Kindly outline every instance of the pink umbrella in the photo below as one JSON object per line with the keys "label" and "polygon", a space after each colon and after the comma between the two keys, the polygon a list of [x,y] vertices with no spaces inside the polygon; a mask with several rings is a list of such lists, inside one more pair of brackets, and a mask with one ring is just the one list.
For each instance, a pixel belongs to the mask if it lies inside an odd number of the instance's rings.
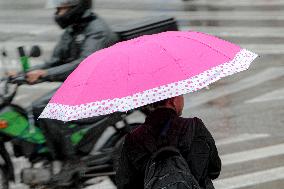
{"label": "pink umbrella", "polygon": [[58,90],[44,110],[39,118],[49,118],[67,121],[108,114],[118,111],[126,111],[168,98],[192,92],[207,86],[223,77],[248,69],[249,65],[257,56],[257,55],[236,45],[210,35],[198,32],[182,32],[166,32],[158,34],[144,36],[131,40],[119,43],[113,46],[94,53],[84,60],[76,70],[72,73]]}

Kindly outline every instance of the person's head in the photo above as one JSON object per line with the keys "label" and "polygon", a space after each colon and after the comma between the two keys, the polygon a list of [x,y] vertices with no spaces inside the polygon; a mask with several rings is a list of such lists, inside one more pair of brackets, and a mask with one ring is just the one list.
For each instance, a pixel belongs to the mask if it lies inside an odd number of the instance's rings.
{"label": "person's head", "polygon": [[179,116],[183,114],[182,113],[184,106],[184,99],[183,95],[179,95],[181,96],[178,96],[167,99],[157,102],[153,104],[154,108],[164,107],[169,108],[170,108],[176,111],[176,112]]}
{"label": "person's head", "polygon": [[54,17],[56,23],[63,29],[71,25],[76,24],[79,22],[82,16],[85,12],[87,10],[91,8],[92,6],[92,0],[49,0],[48,3],[48,7],[51,7],[56,9]]}

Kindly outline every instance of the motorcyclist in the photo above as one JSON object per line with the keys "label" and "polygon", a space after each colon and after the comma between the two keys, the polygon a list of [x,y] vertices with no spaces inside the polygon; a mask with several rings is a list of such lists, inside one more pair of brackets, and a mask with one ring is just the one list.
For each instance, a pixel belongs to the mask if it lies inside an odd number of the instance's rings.
{"label": "motorcyclist", "polygon": [[[47,3],[57,9],[54,16],[55,21],[64,31],[59,41],[55,47],[52,55],[50,59],[42,65],[36,66],[26,73],[26,79],[31,84],[36,83],[38,80],[43,79],[49,81],[64,81],[73,70],[79,65],[81,61],[94,52],[112,45],[118,41],[118,39],[116,35],[100,17],[91,11],[92,5],[92,0],[49,0]],[[63,122],[45,119],[36,120],[56,90],[54,90],[32,103],[32,112],[37,123],[42,128],[47,140],[47,143],[52,152],[53,157],[56,158],[58,154],[62,152],[62,157],[64,157],[66,161],[76,159],[74,150],[72,147],[70,139],[70,135],[66,126]]]}

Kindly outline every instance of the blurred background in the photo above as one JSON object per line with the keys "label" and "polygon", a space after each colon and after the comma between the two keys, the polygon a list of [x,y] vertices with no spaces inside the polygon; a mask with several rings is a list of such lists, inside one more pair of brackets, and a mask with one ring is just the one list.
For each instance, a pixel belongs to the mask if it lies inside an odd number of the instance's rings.
{"label": "blurred background", "polygon": [[[183,116],[200,117],[216,139],[217,145],[223,161],[223,168],[220,178],[215,181],[216,189],[266,189],[283,188],[284,182],[284,0],[187,0],[96,0],[93,7],[95,12],[103,18],[113,27],[127,25],[127,23],[141,19],[162,16],[173,16],[178,22],[180,30],[194,30],[208,33],[230,41],[259,54],[259,58],[252,64],[249,70],[221,80],[212,85],[209,89],[205,89],[198,92],[186,95],[186,103]],[[31,64],[35,65],[41,63],[50,56],[52,50],[62,31],[53,21],[53,15],[55,10],[46,8],[46,0],[0,0],[0,49],[6,48],[8,57],[1,57],[1,77],[5,70],[21,70],[16,49],[20,45],[29,48],[33,45],[39,45],[43,52],[42,56],[31,60]],[[14,102],[23,106],[27,106],[36,98],[59,85],[59,83],[44,83],[32,86],[22,86]],[[108,179],[102,178],[100,183],[88,188],[116,188]],[[16,167],[25,166],[25,159],[14,159]],[[20,183],[12,184],[12,188],[25,188]]]}

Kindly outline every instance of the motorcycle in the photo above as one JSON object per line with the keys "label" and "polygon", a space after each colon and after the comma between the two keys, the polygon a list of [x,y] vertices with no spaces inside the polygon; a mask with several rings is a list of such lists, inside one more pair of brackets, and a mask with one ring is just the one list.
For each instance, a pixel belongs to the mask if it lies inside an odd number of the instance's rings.
{"label": "motorcycle", "polygon": [[[65,180],[65,178],[59,179],[53,174],[52,159],[46,144],[46,140],[40,128],[29,123],[29,113],[21,107],[12,103],[13,98],[16,96],[16,92],[19,86],[26,83],[25,78],[18,78],[13,79],[9,78],[5,78],[0,81],[4,83],[3,87],[10,91],[10,94],[0,95],[0,139],[1,155],[5,161],[5,165],[1,166],[1,171],[9,174],[0,174],[0,181],[3,180],[2,186],[7,188],[7,179],[14,180],[14,170],[12,161],[3,143],[11,142],[13,146],[15,156],[18,157],[23,156],[29,159],[32,167],[23,169],[21,174],[22,182],[33,187],[40,185],[44,185],[56,188],[56,183],[52,182],[55,180],[62,185],[61,180]],[[127,120],[127,116],[133,112],[129,112],[127,113],[115,113],[110,115],[95,117],[90,120],[69,122],[71,123],[67,126],[70,128],[72,143],[75,147],[77,154],[82,157],[82,161],[85,167],[75,172],[71,170],[66,170],[66,176],[70,176],[70,173],[78,174],[77,179],[81,182],[90,178],[101,176],[110,176],[113,181],[114,179],[113,158],[115,147],[129,131],[141,123],[129,123]],[[106,130],[109,127],[113,127],[115,131],[106,141],[94,154],[88,155],[92,148],[100,137]],[[115,124],[122,121],[124,126],[120,128]],[[41,162],[43,166],[39,168],[34,166],[35,164]],[[76,183],[65,183],[69,187],[74,185]]]}
{"label": "motorcycle", "polygon": [[[121,145],[124,137],[127,133],[142,123],[129,123],[127,117],[135,111],[144,112],[140,110],[130,111],[126,113],[120,113],[120,112],[105,116],[101,116],[81,121],[74,121],[67,124],[70,130],[72,143],[76,149],[76,153],[81,157],[82,165],[79,169],[74,169],[64,170],[64,174],[54,174],[53,158],[50,154],[46,144],[46,140],[41,129],[34,124],[32,114],[28,111],[12,102],[17,92],[18,87],[27,83],[24,75],[15,78],[7,77],[0,80],[0,88],[2,83],[4,93],[0,95],[0,145],[1,149],[0,154],[4,160],[4,164],[0,168],[0,183],[3,179],[2,188],[8,189],[8,180],[14,181],[15,176],[12,161],[4,145],[7,141],[12,143],[15,156],[18,157],[23,156],[29,159],[31,167],[21,170],[21,178],[23,183],[33,188],[43,187],[52,188],[79,188],[84,187],[88,180],[100,176],[107,176],[115,183],[115,168],[119,154],[119,148]],[[130,39],[147,34],[152,34],[170,30],[178,30],[175,19],[159,17],[160,18],[151,19],[121,27],[121,26],[112,28],[119,36],[121,41]],[[90,152],[100,137],[110,126],[116,131],[108,137],[105,143],[92,154]],[[22,48],[18,48],[23,68],[27,68],[27,60]],[[116,126],[118,122],[122,122],[124,126],[120,127]],[[9,174],[1,174],[1,170]],[[38,56],[38,52],[34,53],[30,53],[30,55],[35,54]],[[35,165],[41,163],[40,168]],[[70,177],[73,179],[65,179]]]}

